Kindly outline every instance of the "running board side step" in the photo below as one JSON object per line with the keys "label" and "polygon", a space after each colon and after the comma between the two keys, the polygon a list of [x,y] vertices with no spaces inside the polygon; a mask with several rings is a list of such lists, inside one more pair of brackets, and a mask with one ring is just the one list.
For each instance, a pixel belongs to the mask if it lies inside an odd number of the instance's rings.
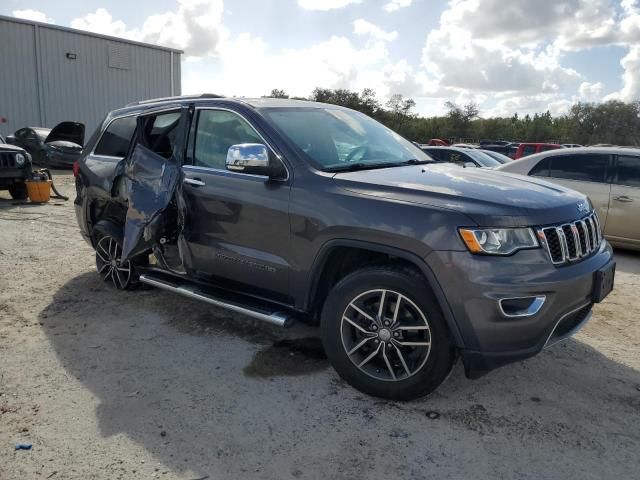
{"label": "running board side step", "polygon": [[291,326],[294,320],[291,316],[285,313],[265,310],[261,308],[235,301],[231,301],[202,290],[191,284],[179,284],[148,274],[142,274],[139,278],[140,282],[151,286],[179,294],[186,297],[202,301],[218,307],[248,316],[252,318],[264,321],[271,324],[286,328]]}

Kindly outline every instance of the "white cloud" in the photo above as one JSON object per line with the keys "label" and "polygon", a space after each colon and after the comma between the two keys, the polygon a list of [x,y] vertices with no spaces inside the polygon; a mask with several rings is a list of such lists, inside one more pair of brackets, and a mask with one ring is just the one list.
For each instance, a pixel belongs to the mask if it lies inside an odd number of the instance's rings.
{"label": "white cloud", "polygon": [[578,91],[579,93],[578,100],[590,102],[599,101],[602,99],[602,94],[606,86],[601,82],[592,83],[588,82],[583,82],[580,86]]}
{"label": "white cloud", "polygon": [[388,12],[393,12],[411,5],[413,0],[391,0],[383,6],[383,9]]}
{"label": "white cloud", "polygon": [[392,41],[396,39],[398,35],[395,31],[391,32],[387,32],[378,26],[363,19],[358,19],[354,21],[354,33],[357,35],[368,35],[377,40],[386,41]]}
{"label": "white cloud", "polygon": [[71,27],[82,30],[89,31],[101,34],[129,38],[134,37],[136,33],[127,31],[126,25],[123,21],[119,20],[114,21],[112,16],[105,8],[98,8],[95,13],[90,13],[81,18],[72,19]]}
{"label": "white cloud", "polygon": [[363,0],[298,0],[298,5],[302,8],[308,10],[317,10],[324,11],[343,8],[351,4],[361,3]]}
{"label": "white cloud", "polygon": [[53,19],[46,16],[46,14],[40,11],[31,9],[27,9],[23,10],[16,10],[12,12],[13,17],[29,20],[45,23],[56,23]]}
{"label": "white cloud", "polygon": [[222,25],[223,0],[179,0],[178,10],[152,15],[147,18],[141,28],[135,28],[129,29],[122,20],[114,20],[111,14],[104,8],[97,9],[95,13],[90,13],[83,17],[72,20],[71,27],[76,28],[176,48],[184,50],[187,57],[200,57],[215,54],[220,41],[228,33]]}
{"label": "white cloud", "polygon": [[622,77],[623,83],[623,88],[618,92],[613,93],[606,97],[605,100],[638,101],[640,100],[640,45],[634,45],[629,49],[628,53],[620,62],[624,70]]}

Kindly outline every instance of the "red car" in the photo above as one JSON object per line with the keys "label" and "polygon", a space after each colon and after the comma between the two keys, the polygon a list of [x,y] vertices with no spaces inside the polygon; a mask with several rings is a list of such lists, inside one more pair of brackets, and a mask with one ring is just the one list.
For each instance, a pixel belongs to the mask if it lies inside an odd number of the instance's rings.
{"label": "red car", "polygon": [[562,145],[549,143],[523,143],[518,146],[515,154],[514,159],[519,159],[533,154],[550,150],[564,148]]}

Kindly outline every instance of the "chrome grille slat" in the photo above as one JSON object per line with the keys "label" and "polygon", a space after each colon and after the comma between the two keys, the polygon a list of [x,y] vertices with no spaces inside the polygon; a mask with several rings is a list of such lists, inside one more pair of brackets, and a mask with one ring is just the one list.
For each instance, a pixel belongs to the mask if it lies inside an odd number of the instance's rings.
{"label": "chrome grille slat", "polygon": [[571,262],[575,262],[586,257],[597,251],[602,241],[602,234],[596,213],[592,212],[591,214],[576,221],[565,224],[540,228],[538,230],[538,234],[547,250],[552,262],[557,265],[565,264]]}

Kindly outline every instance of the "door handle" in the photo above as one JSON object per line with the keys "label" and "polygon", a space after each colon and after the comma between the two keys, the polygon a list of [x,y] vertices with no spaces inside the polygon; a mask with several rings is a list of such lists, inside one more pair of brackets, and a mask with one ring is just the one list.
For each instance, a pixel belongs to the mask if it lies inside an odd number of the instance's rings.
{"label": "door handle", "polygon": [[197,187],[205,186],[207,184],[201,180],[197,178],[184,178],[183,183],[191,185]]}
{"label": "door handle", "polygon": [[625,203],[628,203],[633,202],[633,198],[630,197],[625,195],[621,195],[623,196],[614,197],[614,200]]}

